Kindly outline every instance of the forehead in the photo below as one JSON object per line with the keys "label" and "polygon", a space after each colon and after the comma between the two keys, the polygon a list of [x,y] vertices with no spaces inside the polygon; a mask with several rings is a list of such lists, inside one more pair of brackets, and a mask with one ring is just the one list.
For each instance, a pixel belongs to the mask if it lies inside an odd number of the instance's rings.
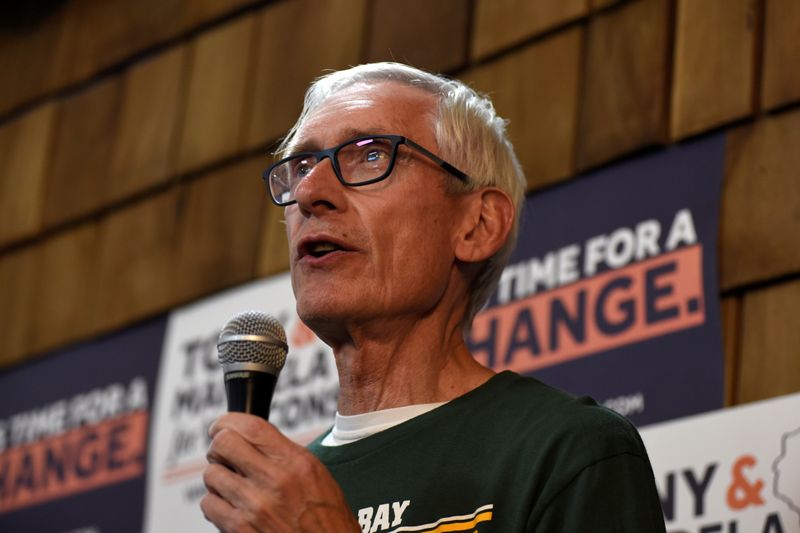
{"label": "forehead", "polygon": [[435,147],[434,126],[436,111],[436,99],[434,95],[419,88],[395,82],[366,83],[360,82],[343,89],[323,101],[308,117],[297,133],[292,146],[299,148],[320,148],[334,145],[361,134],[397,134],[407,136],[420,143]]}

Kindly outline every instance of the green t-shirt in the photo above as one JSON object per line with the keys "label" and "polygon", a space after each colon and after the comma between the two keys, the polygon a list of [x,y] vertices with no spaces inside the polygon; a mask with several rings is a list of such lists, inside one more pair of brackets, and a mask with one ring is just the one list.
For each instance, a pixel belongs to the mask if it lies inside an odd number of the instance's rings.
{"label": "green t-shirt", "polygon": [[531,378],[523,378],[511,372],[503,372],[466,394],[438,408],[360,441],[335,447],[321,446],[321,437],[308,447],[328,468],[341,487],[364,532],[501,532],[626,532],[645,533],[666,531],[647,453],[635,429],[626,419],[586,398],[575,398]]}

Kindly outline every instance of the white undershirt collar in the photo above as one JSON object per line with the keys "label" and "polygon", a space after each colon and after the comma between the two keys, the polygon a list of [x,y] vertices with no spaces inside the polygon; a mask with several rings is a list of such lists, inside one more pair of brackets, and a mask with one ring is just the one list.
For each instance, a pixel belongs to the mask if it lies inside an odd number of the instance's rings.
{"label": "white undershirt collar", "polygon": [[354,442],[370,436],[400,424],[410,419],[421,415],[443,405],[447,402],[420,404],[387,409],[355,415],[340,415],[337,411],[333,428],[324,438],[321,443],[324,446],[337,446]]}

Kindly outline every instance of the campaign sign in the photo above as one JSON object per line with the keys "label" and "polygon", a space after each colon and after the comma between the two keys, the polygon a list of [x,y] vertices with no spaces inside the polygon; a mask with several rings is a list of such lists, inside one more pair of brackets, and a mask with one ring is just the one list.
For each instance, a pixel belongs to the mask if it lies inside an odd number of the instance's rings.
{"label": "campaign sign", "polygon": [[646,424],[722,407],[723,390],[722,351],[719,318],[716,272],[717,225],[725,140],[717,135],[617,164],[528,198],[521,223],[519,242],[486,309],[477,316],[467,342],[478,360],[496,370],[510,369],[577,394],[586,394],[629,417],[636,424]]}
{"label": "campaign sign", "polygon": [[160,318],[98,340],[85,343],[36,360],[0,375],[0,531],[51,533],[79,531],[85,533],[137,533],[142,530],[149,417],[156,372],[162,344],[165,320]]}
{"label": "campaign sign", "polygon": [[150,446],[145,531],[151,533],[183,531],[217,531],[201,514],[199,503],[206,490],[202,482],[202,472],[207,464],[206,453],[209,443],[208,430],[213,420],[225,412],[227,405],[223,373],[219,363],[216,347],[220,331],[228,320],[239,312],[254,309],[263,311],[276,317],[286,329],[289,351],[285,366],[280,374],[272,404],[270,419],[285,435],[304,445],[332,425],[338,398],[338,378],[332,353],[297,317],[289,274],[250,283],[174,311],[169,318],[158,381]]}
{"label": "campaign sign", "polygon": [[800,393],[651,426],[641,431],[654,471],[668,533],[800,533]]}

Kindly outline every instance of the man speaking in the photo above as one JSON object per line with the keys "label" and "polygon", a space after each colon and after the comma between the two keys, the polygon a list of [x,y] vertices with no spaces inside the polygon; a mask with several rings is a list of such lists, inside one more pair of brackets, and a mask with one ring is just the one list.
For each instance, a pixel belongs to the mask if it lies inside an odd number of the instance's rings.
{"label": "man speaking", "polygon": [[465,345],[464,334],[495,286],[515,241],[526,180],[491,102],[461,83],[396,63],[379,63],[334,72],[316,81],[307,92],[302,114],[279,148],[279,160],[264,173],[273,202],[284,207],[298,315],[334,352],[341,387],[334,427],[306,449],[293,443],[268,422],[248,414],[228,413],[213,424],[204,481],[209,491],[200,505],[207,519],[225,532],[453,532],[661,532],[664,524],[650,464],[637,432],[625,419],[585,398],[575,398],[533,379],[506,372],[497,374],[476,362]]}

